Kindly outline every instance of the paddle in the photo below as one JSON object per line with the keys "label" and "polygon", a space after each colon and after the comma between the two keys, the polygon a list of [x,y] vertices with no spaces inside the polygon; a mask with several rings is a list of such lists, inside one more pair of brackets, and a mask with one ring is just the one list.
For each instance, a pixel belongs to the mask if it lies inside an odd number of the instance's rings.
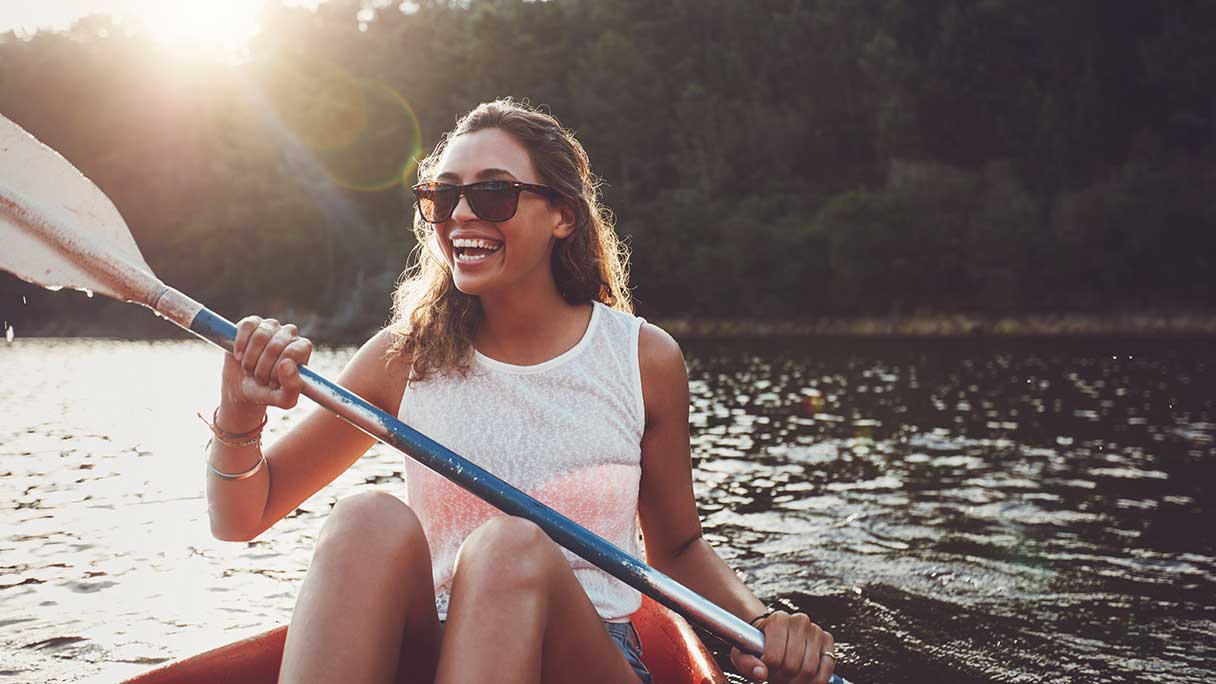
{"label": "paddle", "polygon": [[[107,197],[68,161],[6,118],[0,116],[0,245],[0,267],[27,281],[45,287],[71,287],[146,306],[164,318],[231,353],[236,326],[189,297],[161,282],[147,265],[120,214]],[[557,543],[745,652],[763,654],[764,636],[759,630],[500,479],[305,366],[300,366],[304,395],[379,440],[395,448],[501,510],[536,523]]]}

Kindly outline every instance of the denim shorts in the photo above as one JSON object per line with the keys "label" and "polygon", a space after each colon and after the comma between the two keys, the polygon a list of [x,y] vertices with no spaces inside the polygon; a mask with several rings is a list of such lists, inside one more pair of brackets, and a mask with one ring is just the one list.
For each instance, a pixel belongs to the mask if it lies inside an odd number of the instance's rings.
{"label": "denim shorts", "polygon": [[[613,641],[622,652],[631,667],[640,680],[641,684],[652,684],[652,676],[641,661],[642,647],[639,635],[631,622],[620,623],[604,622],[605,627]],[[441,620],[441,628],[446,622]]]}
{"label": "denim shorts", "polygon": [[631,622],[620,623],[606,622],[604,624],[614,642],[620,648],[629,664],[640,679],[641,684],[652,684],[652,676],[641,661],[642,647],[638,633]]}

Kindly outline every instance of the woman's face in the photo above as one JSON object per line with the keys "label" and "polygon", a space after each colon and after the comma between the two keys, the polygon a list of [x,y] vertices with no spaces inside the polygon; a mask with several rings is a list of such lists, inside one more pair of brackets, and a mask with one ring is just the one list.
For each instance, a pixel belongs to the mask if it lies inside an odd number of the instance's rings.
{"label": "woman's face", "polygon": [[[520,195],[516,214],[505,222],[485,221],[472,212],[466,197],[462,197],[449,219],[435,226],[435,239],[451,270],[456,287],[465,294],[481,295],[511,287],[551,281],[550,255],[554,242],[569,235],[573,226],[573,212],[537,193],[522,191]],[[457,136],[450,141],[437,163],[432,180],[457,185],[487,180],[503,180],[542,184],[533,166],[529,153],[515,138],[500,129],[491,128]]]}

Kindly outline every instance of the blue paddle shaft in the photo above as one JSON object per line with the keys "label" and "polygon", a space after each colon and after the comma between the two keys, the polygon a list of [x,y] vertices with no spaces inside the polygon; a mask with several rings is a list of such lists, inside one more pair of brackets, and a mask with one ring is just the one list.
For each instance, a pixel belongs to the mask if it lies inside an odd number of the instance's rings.
{"label": "blue paddle shaft", "polygon": [[[565,516],[400,421],[351,392],[301,365],[299,369],[304,385],[303,394],[378,440],[386,443],[506,513],[529,520],[543,529],[555,542],[620,580],[694,622],[742,651],[758,655],[764,652],[764,636],[758,629],[584,528]],[[190,325],[190,331],[232,353],[237,329],[232,323],[206,308],[201,308]],[[831,684],[848,684],[834,674]]]}

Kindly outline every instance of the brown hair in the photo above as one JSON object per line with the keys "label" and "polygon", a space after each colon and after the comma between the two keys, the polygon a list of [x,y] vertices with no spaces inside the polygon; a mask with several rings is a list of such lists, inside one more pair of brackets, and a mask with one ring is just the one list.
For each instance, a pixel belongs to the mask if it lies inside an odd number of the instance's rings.
{"label": "brown hair", "polygon": [[[525,147],[542,183],[557,189],[577,214],[573,233],[555,244],[550,264],[560,296],[573,305],[597,300],[613,308],[632,313],[633,307],[627,287],[628,251],[614,232],[611,212],[600,204],[597,178],[591,172],[588,156],[580,143],[552,115],[507,98],[481,104],[458,120],[453,130],[443,135],[431,154],[418,164],[418,179],[430,176],[450,141],[460,135],[487,129],[502,129]],[[479,298],[461,293],[454,284],[450,267],[435,243],[435,228],[415,212],[413,227],[418,243],[393,295],[393,317],[387,329],[395,334],[389,353],[411,356],[414,381],[453,371],[468,372],[472,337],[483,316]]]}

